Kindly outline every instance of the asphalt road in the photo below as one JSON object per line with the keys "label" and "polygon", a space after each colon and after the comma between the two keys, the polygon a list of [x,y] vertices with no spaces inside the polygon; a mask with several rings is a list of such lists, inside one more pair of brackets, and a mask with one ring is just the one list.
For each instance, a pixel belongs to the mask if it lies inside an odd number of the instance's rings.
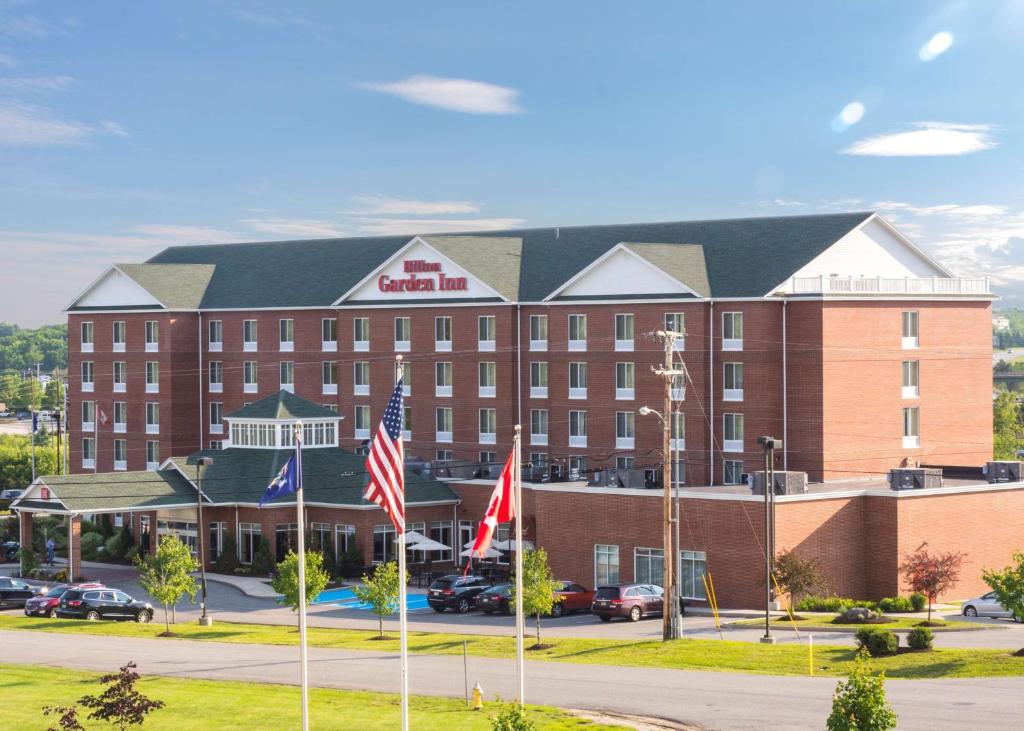
{"label": "asphalt road", "polygon": [[[789,677],[527,662],[525,695],[530,702],[658,717],[722,731],[821,729],[829,711],[836,678]],[[136,661],[142,674],[293,684],[298,684],[297,648],[173,640],[143,640],[82,635],[69,642],[67,636],[46,633],[0,632],[3,660],[109,672],[130,658]],[[1024,715],[1024,678],[888,680],[887,694],[899,716],[899,729],[906,731],[933,731],[975,729],[1019,729]],[[398,692],[398,657],[391,653],[356,652],[310,648],[310,682],[316,686]],[[461,657],[411,655],[410,660],[410,691],[415,694],[463,697],[464,681]],[[469,658],[469,684],[480,683],[488,699],[512,697],[514,689],[514,662],[505,660]]]}

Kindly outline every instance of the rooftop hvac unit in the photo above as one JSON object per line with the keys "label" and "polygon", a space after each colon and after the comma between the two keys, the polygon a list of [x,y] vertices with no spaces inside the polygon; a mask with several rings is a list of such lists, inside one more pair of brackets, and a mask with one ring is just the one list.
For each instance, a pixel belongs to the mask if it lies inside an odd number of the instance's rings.
{"label": "rooftop hvac unit", "polygon": [[986,465],[983,471],[986,476],[989,483],[1015,482],[1021,481],[1021,470],[1022,462],[1018,461],[989,461]]}
{"label": "rooftop hvac unit", "polygon": [[[808,493],[806,472],[790,471],[774,471],[774,495],[800,494]],[[763,495],[765,490],[765,471],[752,472],[753,481],[752,488],[752,494]]]}
{"label": "rooftop hvac unit", "polygon": [[942,488],[942,470],[938,468],[898,468],[890,470],[888,478],[892,490]]}

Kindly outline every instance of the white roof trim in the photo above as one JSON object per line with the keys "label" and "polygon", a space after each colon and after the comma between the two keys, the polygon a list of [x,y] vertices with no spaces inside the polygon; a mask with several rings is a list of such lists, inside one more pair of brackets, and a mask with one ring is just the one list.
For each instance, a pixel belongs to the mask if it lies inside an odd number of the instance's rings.
{"label": "white roof trim", "polygon": [[[65,312],[76,306],[74,305],[86,295],[107,276],[111,273],[115,271],[126,277],[137,286],[148,294],[165,310],[169,308],[136,280],[121,269],[116,264],[110,266],[105,270],[89,285],[75,297],[65,310]],[[100,312],[109,312],[109,310],[100,310]]]}

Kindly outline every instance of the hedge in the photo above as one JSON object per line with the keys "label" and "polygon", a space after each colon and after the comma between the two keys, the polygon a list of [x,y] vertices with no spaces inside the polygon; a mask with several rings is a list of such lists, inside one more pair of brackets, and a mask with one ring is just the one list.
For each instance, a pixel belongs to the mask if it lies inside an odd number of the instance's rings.
{"label": "hedge", "polygon": [[866,648],[871,656],[876,657],[897,654],[899,643],[898,636],[889,630],[874,628],[863,628],[858,630],[855,636],[858,647]]}
{"label": "hedge", "polygon": [[795,607],[796,611],[819,612],[834,612],[839,613],[854,607],[864,607],[874,610],[878,609],[877,603],[870,601],[839,597],[821,597],[809,596],[802,599]]}
{"label": "hedge", "polygon": [[933,640],[934,635],[931,630],[927,628],[914,628],[908,633],[907,640],[908,646],[916,650],[924,650],[932,648]]}

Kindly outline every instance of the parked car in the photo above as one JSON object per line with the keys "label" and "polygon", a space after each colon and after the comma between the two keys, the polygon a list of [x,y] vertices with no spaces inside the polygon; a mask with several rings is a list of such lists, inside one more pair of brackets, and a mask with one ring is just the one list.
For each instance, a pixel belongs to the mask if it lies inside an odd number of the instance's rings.
{"label": "parked car", "polygon": [[663,610],[663,588],[658,586],[649,584],[624,584],[622,585],[597,587],[590,610],[606,622],[615,617],[623,617],[635,622],[646,616],[661,614]]}
{"label": "parked car", "polygon": [[64,592],[60,598],[56,616],[95,621],[101,619],[133,619],[140,623],[147,623],[153,618],[153,608],[149,603],[135,600],[127,594],[118,590],[106,588],[96,589],[86,589],[74,588]]}
{"label": "parked car", "polygon": [[1018,616],[1000,604],[996,596],[995,592],[990,592],[979,597],[965,601],[962,605],[962,615],[969,617],[1011,617],[1017,622],[1023,622],[1024,618]]}
{"label": "parked car", "polygon": [[16,416],[18,420],[27,420],[31,418],[31,413],[27,412],[18,412]]}
{"label": "parked car", "polygon": [[500,584],[491,587],[480,593],[476,598],[476,606],[485,614],[501,613],[508,614],[512,613],[512,608],[511,604],[513,584]]}
{"label": "parked car", "polygon": [[0,555],[3,561],[8,562],[17,561],[20,548],[20,544],[16,541],[5,541],[0,546]]}
{"label": "parked car", "polygon": [[70,584],[60,584],[52,588],[44,594],[33,597],[27,600],[24,606],[25,616],[47,617],[53,619],[57,618],[57,613],[60,597],[67,591],[71,589],[83,589],[102,588],[104,584],[94,582],[90,583]]}
{"label": "parked car", "polygon": [[19,607],[23,607],[28,600],[48,590],[45,586],[33,586],[22,580],[8,577],[0,577],[0,607],[14,606]]}
{"label": "parked car", "polygon": [[7,509],[14,500],[22,494],[22,490],[18,489],[9,489],[0,491],[0,509]]}
{"label": "parked car", "polygon": [[551,614],[554,618],[560,617],[565,613],[580,611],[589,611],[595,595],[594,591],[589,591],[581,585],[570,581],[555,581],[554,593],[555,599]]}
{"label": "parked car", "polygon": [[428,605],[437,612],[444,612],[447,607],[464,614],[476,606],[476,599],[478,595],[491,586],[491,582],[483,577],[475,576],[448,575],[437,579],[430,586],[428,592]]}

